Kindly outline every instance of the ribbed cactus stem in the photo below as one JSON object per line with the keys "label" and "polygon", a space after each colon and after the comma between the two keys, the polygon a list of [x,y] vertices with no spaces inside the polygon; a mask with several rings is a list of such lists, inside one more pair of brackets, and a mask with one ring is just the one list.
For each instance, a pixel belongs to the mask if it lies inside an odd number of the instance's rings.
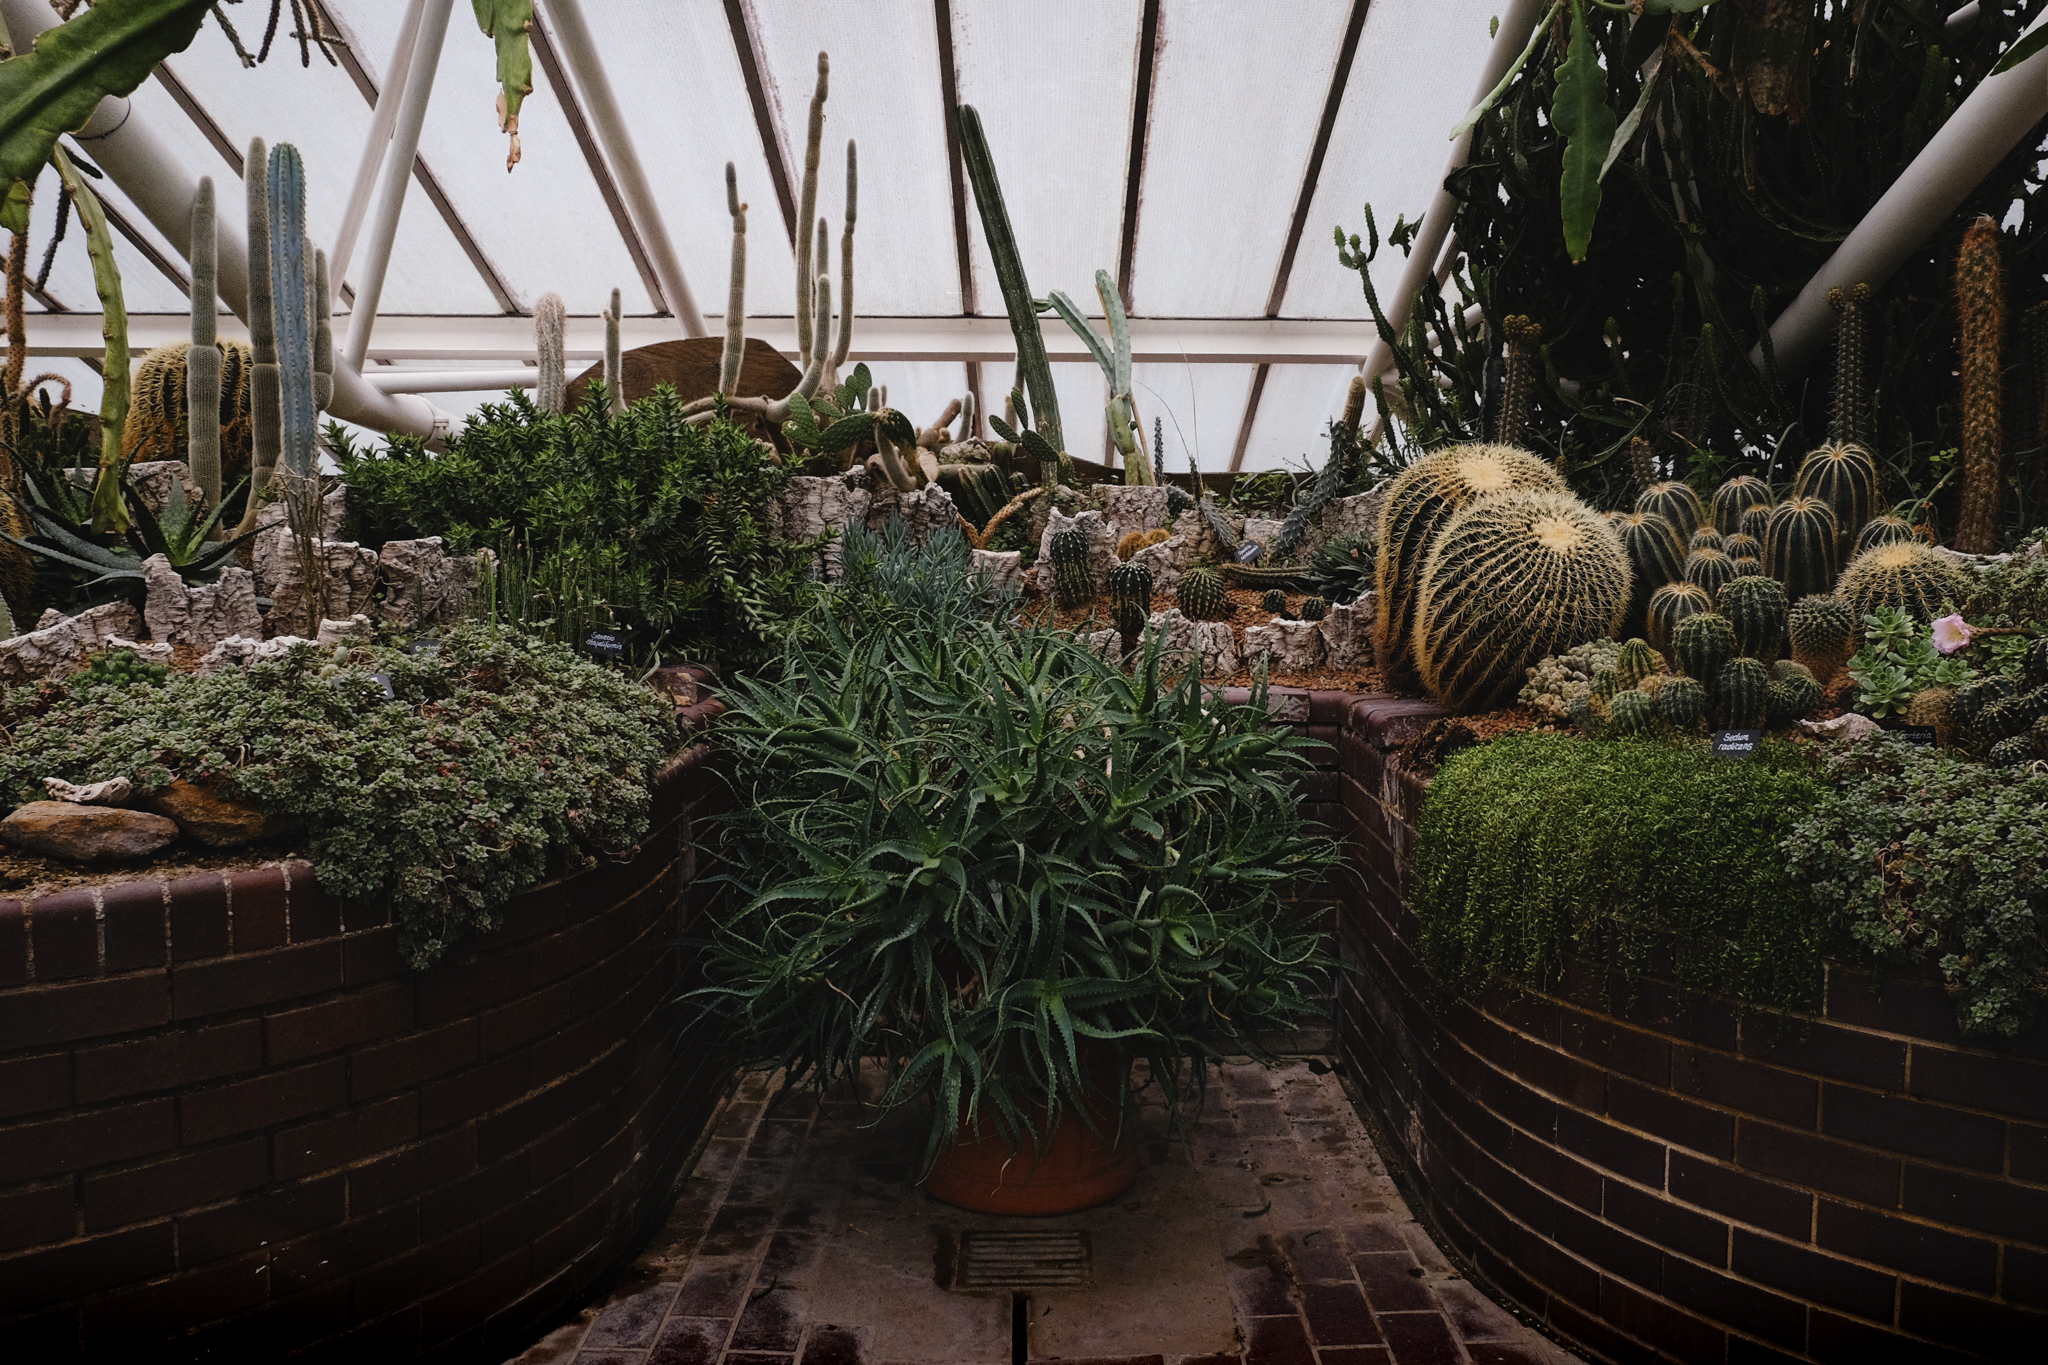
{"label": "ribbed cactus stem", "polygon": [[[813,355],[814,311],[807,283],[816,275],[813,263],[813,221],[815,215],[820,154],[829,84],[829,57],[822,51],[818,54],[816,87],[810,104],[804,167],[797,217],[796,273],[797,277],[796,326],[800,366],[807,368]],[[818,352],[824,351],[823,319],[818,319]]]}
{"label": "ribbed cactus stem", "polygon": [[286,142],[271,151],[268,186],[271,222],[271,291],[280,380],[280,466],[290,476],[302,479],[313,472],[317,419],[312,380],[312,342],[304,229],[304,167],[296,147]]}
{"label": "ribbed cactus stem", "polygon": [[1524,445],[1532,391],[1538,343],[1542,334],[1542,326],[1524,315],[1511,315],[1503,319],[1502,329],[1506,343],[1505,372],[1498,441],[1502,445],[1519,446]]}
{"label": "ribbed cactus stem", "polygon": [[977,430],[977,412],[974,392],[970,391],[963,395],[961,406],[959,440],[966,441],[974,438]]}
{"label": "ribbed cactus stem", "polygon": [[850,350],[854,313],[854,239],[857,211],[857,149],[854,141],[849,140],[847,146],[845,208],[841,250],[841,292],[837,339],[825,368],[824,382],[836,387],[838,368],[845,363]]}
{"label": "ribbed cactus stem", "polygon": [[1095,284],[1111,337],[1111,397],[1108,413],[1109,432],[1124,462],[1126,485],[1151,486],[1159,481],[1146,451],[1141,423],[1136,413],[1132,391],[1132,350],[1128,323],[1120,291],[1106,270],[1096,271]]}
{"label": "ribbed cactus stem", "polygon": [[193,199],[189,255],[192,277],[191,302],[191,345],[187,353],[186,377],[188,424],[187,456],[189,467],[209,506],[218,504],[222,491],[220,405],[222,356],[217,344],[216,312],[218,242],[213,181],[208,177],[200,177]]}
{"label": "ribbed cactus stem", "polygon": [[331,402],[333,391],[333,342],[329,269],[325,250],[315,248],[313,252],[314,270],[314,289],[310,302],[313,319],[312,358],[314,404],[316,413],[325,412]]}
{"label": "ribbed cactus stem", "polygon": [[1829,289],[1826,300],[1837,315],[1835,387],[1831,412],[1834,442],[1867,446],[1872,440],[1866,361],[1866,309],[1872,293],[1870,286],[1861,282],[1848,291],[1838,287]]}
{"label": "ribbed cactus stem", "polygon": [[624,393],[623,366],[621,345],[622,301],[620,289],[614,288],[610,293],[609,307],[604,316],[606,325],[604,368],[608,413],[613,416],[622,414],[628,409]]}
{"label": "ribbed cactus stem", "polygon": [[958,111],[962,158],[974,195],[987,246],[1004,300],[1016,348],[1019,373],[1037,416],[1036,429],[1056,451],[1065,451],[1057,398],[1033,300],[978,112],[970,105],[960,105]]}
{"label": "ribbed cactus stem", "polygon": [[1369,391],[1363,375],[1354,375],[1348,387],[1341,419],[1343,425],[1355,436],[1359,431],[1363,415],[1365,401]]}
{"label": "ribbed cactus stem", "polygon": [[1959,312],[1962,425],[1962,497],[1953,547],[1965,553],[1984,554],[1997,550],[2004,456],[2001,374],[2005,298],[2000,231],[1997,221],[1983,214],[1965,232],[1957,263],[1956,290]]}
{"label": "ribbed cactus stem", "polygon": [[268,494],[280,453],[281,398],[279,361],[272,308],[271,257],[271,215],[268,187],[268,152],[262,138],[252,138],[245,160],[248,256],[248,320],[251,342],[251,414],[252,434],[251,479],[247,510],[238,528],[243,533],[254,529],[260,504]]}
{"label": "ribbed cactus stem", "polygon": [[873,437],[876,443],[878,459],[883,471],[896,491],[903,493],[914,492],[918,485],[916,477],[907,463],[904,452],[899,451],[897,443],[879,422],[873,430]]}
{"label": "ribbed cactus stem", "polygon": [[728,210],[732,220],[732,240],[729,273],[729,289],[718,391],[728,397],[736,396],[745,347],[746,217],[747,205],[738,198],[735,164],[729,161],[725,168]]}
{"label": "ribbed cactus stem", "polygon": [[[122,490],[125,465],[122,448],[130,396],[130,359],[126,311],[113,241],[100,201],[86,185],[62,147],[53,150],[52,160],[69,190],[86,232],[95,288],[102,306],[104,352],[99,471],[92,499],[92,527],[97,532],[125,532],[130,525]],[[20,400],[12,392],[5,397],[10,404]]]}
{"label": "ribbed cactus stem", "polygon": [[536,302],[534,310],[534,328],[537,363],[536,404],[542,411],[560,414],[565,408],[567,382],[565,348],[566,307],[559,295],[551,291],[542,295]]}
{"label": "ribbed cactus stem", "polygon": [[1656,473],[1653,455],[1654,448],[1651,442],[1640,437],[1631,438],[1629,454],[1631,480],[1639,490],[1646,490],[1656,483]]}

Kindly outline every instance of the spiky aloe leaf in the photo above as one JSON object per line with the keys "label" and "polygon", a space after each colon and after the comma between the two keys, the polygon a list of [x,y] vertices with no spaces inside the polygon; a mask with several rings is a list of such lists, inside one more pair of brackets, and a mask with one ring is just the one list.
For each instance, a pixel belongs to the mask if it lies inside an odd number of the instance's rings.
{"label": "spiky aloe leaf", "polygon": [[1599,61],[1598,45],[1586,22],[1581,2],[1573,0],[1568,55],[1559,70],[1551,118],[1566,140],[1560,189],[1562,219],[1567,252],[1575,263],[1583,260],[1588,252],[1601,199],[1600,171],[1616,132],[1616,115],[1607,100],[1607,82]]}

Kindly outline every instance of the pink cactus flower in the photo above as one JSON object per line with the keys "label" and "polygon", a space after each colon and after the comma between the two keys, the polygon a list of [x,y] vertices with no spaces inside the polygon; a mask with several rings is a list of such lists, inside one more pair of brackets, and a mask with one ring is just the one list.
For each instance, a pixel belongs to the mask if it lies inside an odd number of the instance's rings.
{"label": "pink cactus flower", "polygon": [[1935,620],[1932,624],[1932,634],[1933,642],[1939,652],[1944,655],[1953,654],[1970,645],[1974,631],[1958,613]]}

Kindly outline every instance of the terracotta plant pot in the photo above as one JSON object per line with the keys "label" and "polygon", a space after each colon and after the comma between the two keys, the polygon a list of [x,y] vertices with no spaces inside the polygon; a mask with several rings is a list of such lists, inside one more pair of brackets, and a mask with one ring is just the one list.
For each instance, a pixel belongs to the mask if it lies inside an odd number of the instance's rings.
{"label": "terracotta plant pot", "polygon": [[[975,1212],[1005,1215],[1046,1216],[1075,1212],[1106,1202],[1123,1193],[1135,1179],[1139,1163],[1139,1135],[1128,1118],[1119,1141],[1111,1144],[1117,1132],[1114,1104],[1101,1098],[1090,1107],[1099,1131],[1093,1131],[1071,1110],[1064,1111],[1053,1132],[1051,1144],[1042,1154],[1028,1134],[1014,1156],[985,1116],[973,1130],[963,1123],[956,1145],[942,1153],[925,1182],[929,1194],[943,1202]],[[1114,1093],[1116,1078],[1109,1056],[1087,1061],[1091,1076],[1100,1089]]]}

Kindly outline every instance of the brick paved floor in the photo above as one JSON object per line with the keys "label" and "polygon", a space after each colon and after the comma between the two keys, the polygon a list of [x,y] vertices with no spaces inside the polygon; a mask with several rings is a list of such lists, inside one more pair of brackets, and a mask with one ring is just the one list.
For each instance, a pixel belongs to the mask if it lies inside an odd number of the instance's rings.
{"label": "brick paved floor", "polygon": [[[807,1092],[772,1098],[767,1077],[750,1077],[728,1103],[668,1225],[610,1297],[521,1356],[517,1365],[1011,1365],[1020,1358],[1080,1365],[1563,1365],[1575,1359],[1528,1329],[1458,1276],[1407,1211],[1335,1077],[1318,1063],[1299,1059],[1272,1073],[1253,1065],[1223,1067],[1188,1141],[1169,1140],[1153,1089],[1143,1110],[1146,1164],[1130,1193],[1102,1208],[1058,1219],[996,1219],[951,1210],[909,1183],[920,1123],[910,1114],[868,1128],[850,1098],[818,1102]],[[1018,1228],[1087,1228],[1095,1267],[1089,1287],[1033,1291],[1021,1308],[1012,1293],[956,1291],[947,1284],[961,1231]],[[1014,1328],[1027,1319],[1028,1357],[1016,1354]]]}

